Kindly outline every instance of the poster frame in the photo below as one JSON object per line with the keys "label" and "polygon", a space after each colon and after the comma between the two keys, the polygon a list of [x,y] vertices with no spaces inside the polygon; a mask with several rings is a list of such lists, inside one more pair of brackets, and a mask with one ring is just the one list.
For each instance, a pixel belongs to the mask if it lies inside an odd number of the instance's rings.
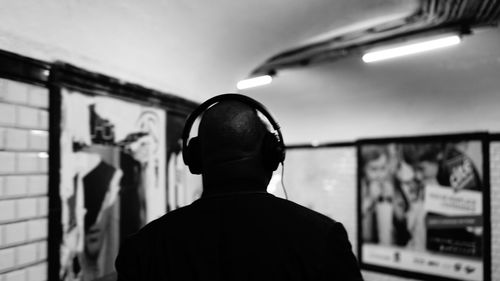
{"label": "poster frame", "polygon": [[358,261],[362,270],[366,270],[409,278],[425,280],[450,281],[463,280],[436,275],[404,270],[364,263],[362,255],[362,247],[363,243],[362,239],[361,208],[361,191],[360,193],[362,168],[361,161],[361,148],[363,145],[376,144],[428,142],[479,141],[481,142],[482,153],[483,181],[484,188],[483,197],[483,281],[491,281],[491,239],[490,178],[490,159],[489,146],[491,135],[487,132],[465,132],[465,133],[430,135],[393,137],[360,139],[356,141],[357,151],[357,174],[356,178],[357,184],[357,211],[356,215],[357,225],[357,253]]}
{"label": "poster frame", "polygon": [[[60,145],[61,131],[62,89],[74,90],[89,96],[101,96],[114,98],[120,100],[157,108],[164,111],[167,119],[165,127],[167,147],[165,151],[165,160],[169,159],[167,155],[180,137],[182,128],[170,130],[168,120],[171,116],[179,120],[178,126],[198,104],[198,103],[168,93],[164,93],[98,73],[88,71],[64,62],[57,62],[51,65],[50,74],[48,78],[48,83],[50,98],[49,130],[50,134],[49,143],[49,211],[48,270],[48,280],[59,280],[60,268],[60,246],[63,237],[61,220],[62,216],[62,209],[59,186],[61,178],[60,171],[61,162]],[[168,178],[168,170],[165,166],[166,177]]]}

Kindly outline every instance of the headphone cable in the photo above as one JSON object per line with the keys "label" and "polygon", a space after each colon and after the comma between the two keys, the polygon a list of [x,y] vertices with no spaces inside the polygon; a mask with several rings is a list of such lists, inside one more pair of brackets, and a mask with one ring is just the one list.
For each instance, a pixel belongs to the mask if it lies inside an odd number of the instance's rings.
{"label": "headphone cable", "polygon": [[288,196],[287,192],[285,188],[284,181],[284,164],[285,163],[281,162],[282,169],[281,174],[281,185],[286,199],[288,200]]}

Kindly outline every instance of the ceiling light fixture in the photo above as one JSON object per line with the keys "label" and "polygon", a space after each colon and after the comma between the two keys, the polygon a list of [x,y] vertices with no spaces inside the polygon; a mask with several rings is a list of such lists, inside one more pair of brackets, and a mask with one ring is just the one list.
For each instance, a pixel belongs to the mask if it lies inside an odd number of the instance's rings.
{"label": "ceiling light fixture", "polygon": [[255,87],[264,85],[269,84],[272,82],[272,76],[268,75],[262,75],[264,76],[253,77],[248,79],[242,80],[237,83],[237,88],[240,90]]}
{"label": "ceiling light fixture", "polygon": [[460,43],[461,39],[459,35],[455,35],[429,40],[422,42],[410,44],[402,46],[385,49],[366,53],[362,58],[365,63],[369,63],[403,56],[408,55],[419,53],[436,49],[455,45]]}

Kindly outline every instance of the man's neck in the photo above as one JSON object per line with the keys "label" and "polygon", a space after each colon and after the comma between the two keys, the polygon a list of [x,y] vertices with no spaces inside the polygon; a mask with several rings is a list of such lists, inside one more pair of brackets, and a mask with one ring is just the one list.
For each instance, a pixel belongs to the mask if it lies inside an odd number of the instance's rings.
{"label": "man's neck", "polygon": [[265,192],[270,179],[271,174],[265,170],[262,166],[250,165],[253,163],[244,163],[241,162],[237,163],[232,163],[215,167],[212,167],[203,173],[203,194],[214,194],[240,192]]}
{"label": "man's neck", "polygon": [[218,177],[214,178],[204,176],[203,181],[203,195],[210,195],[227,193],[250,192],[265,192],[267,189],[268,180],[267,182],[264,178],[232,178],[229,174],[227,178]]}

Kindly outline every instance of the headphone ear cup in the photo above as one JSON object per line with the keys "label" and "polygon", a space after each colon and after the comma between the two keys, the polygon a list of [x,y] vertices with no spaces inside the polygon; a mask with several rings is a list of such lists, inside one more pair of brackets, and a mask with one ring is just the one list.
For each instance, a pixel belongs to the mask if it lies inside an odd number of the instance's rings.
{"label": "headphone ear cup", "polygon": [[197,175],[202,173],[201,149],[201,146],[200,141],[198,137],[193,137],[189,142],[189,143],[186,148],[186,151],[185,156],[186,154],[185,164],[188,165],[190,172]]}
{"label": "headphone ear cup", "polygon": [[263,144],[263,154],[266,167],[271,171],[275,171],[280,163],[284,161],[284,150],[279,141],[277,136],[271,132],[267,132],[264,137]]}

